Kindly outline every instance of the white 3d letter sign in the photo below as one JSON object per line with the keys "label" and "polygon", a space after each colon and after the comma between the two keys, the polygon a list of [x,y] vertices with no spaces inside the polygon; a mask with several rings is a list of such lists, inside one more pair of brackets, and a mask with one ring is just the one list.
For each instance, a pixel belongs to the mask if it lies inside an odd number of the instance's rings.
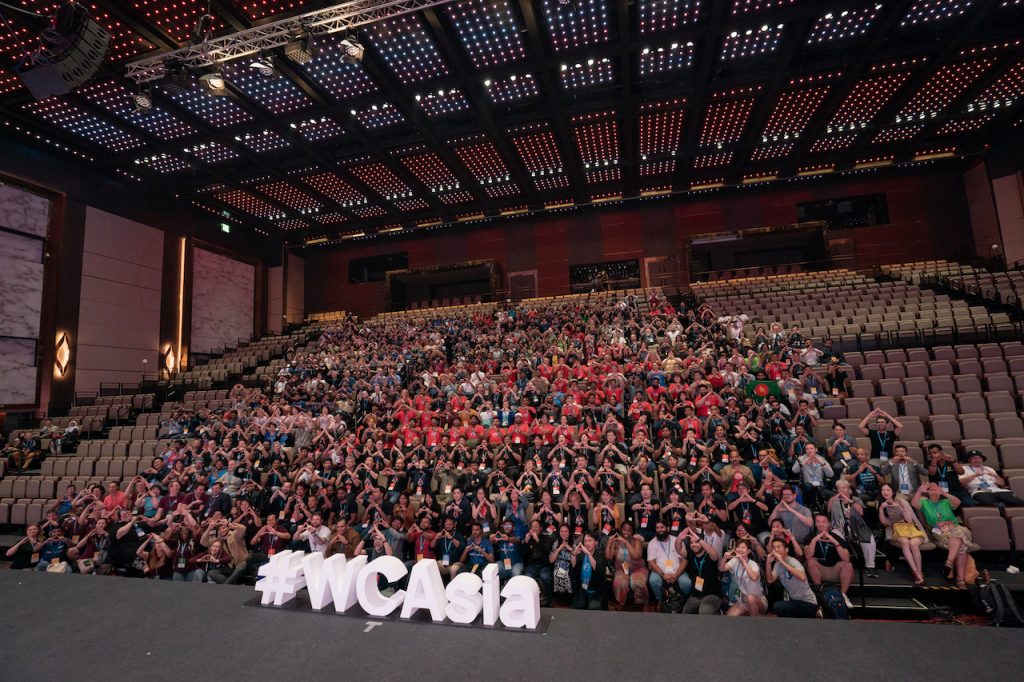
{"label": "white 3d letter sign", "polygon": [[[321,553],[285,551],[275,555],[259,569],[256,590],[262,594],[261,604],[281,606],[293,600],[300,589],[306,587],[312,609],[321,610],[333,603],[336,612],[345,614],[356,602],[367,615],[378,617],[388,616],[401,607],[400,618],[408,619],[421,609],[428,611],[433,622],[443,622],[446,618],[458,624],[471,624],[483,613],[483,624],[487,626],[501,625],[513,629],[537,629],[540,620],[539,587],[534,580],[521,576],[512,577],[499,592],[498,565],[490,564],[479,574],[467,573],[456,576],[445,589],[435,560],[424,559],[414,564],[410,573],[402,561],[393,556],[382,556],[369,563],[364,555],[348,560],[342,554],[325,559]],[[393,584],[409,573],[408,590],[399,590],[389,597],[382,595],[378,586],[379,576]]]}

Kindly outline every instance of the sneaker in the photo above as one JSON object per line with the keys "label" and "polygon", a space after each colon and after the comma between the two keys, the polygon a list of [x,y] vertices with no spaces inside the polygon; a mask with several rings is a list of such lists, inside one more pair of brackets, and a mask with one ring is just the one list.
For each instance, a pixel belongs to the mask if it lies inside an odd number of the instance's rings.
{"label": "sneaker", "polygon": [[845,603],[848,609],[852,609],[854,606],[847,594],[843,593],[842,595]]}

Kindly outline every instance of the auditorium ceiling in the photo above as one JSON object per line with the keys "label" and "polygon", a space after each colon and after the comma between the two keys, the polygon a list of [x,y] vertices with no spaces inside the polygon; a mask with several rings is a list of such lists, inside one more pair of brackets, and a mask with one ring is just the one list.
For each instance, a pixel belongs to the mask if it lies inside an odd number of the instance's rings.
{"label": "auditorium ceiling", "polygon": [[[87,170],[132,183],[156,183],[225,222],[289,241],[361,239],[501,216],[800,179],[973,156],[1024,124],[1024,0],[468,0],[438,3],[357,28],[312,38],[312,59],[302,65],[278,52],[260,57],[271,69],[257,70],[252,56],[223,64],[227,95],[208,96],[197,86],[203,70],[184,75],[188,82],[153,82],[151,111],[137,112],[132,97],[140,90],[126,75],[127,63],[187,46],[196,22],[207,10],[207,0],[104,0],[88,3],[92,14],[113,35],[106,64],[93,80],[70,95],[35,102],[12,71],[19,57],[34,47],[41,20],[0,7],[0,135],[65,156]],[[209,3],[214,38],[338,4],[305,0],[225,0]],[[345,63],[339,43],[346,38],[366,48],[360,63]],[[31,12],[50,13],[55,0],[7,0]]]}

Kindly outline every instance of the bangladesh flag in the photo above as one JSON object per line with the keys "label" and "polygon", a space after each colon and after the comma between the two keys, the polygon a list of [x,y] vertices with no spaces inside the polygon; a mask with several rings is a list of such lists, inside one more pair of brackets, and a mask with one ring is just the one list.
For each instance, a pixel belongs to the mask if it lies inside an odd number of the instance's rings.
{"label": "bangladesh flag", "polygon": [[746,389],[747,395],[753,397],[755,401],[762,402],[771,396],[780,397],[781,395],[778,383],[773,381],[756,381],[747,384]]}

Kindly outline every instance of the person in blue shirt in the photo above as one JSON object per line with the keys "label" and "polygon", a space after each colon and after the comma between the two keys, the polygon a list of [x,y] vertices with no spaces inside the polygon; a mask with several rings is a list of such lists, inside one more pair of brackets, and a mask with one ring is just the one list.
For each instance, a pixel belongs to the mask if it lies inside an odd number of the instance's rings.
{"label": "person in blue shirt", "polygon": [[471,527],[471,533],[467,541],[460,560],[461,567],[460,572],[471,572],[480,575],[486,565],[494,561],[494,550],[491,541],[483,535],[481,523],[474,522]]}
{"label": "person in blue shirt", "polygon": [[[64,537],[63,530],[60,526],[56,526],[50,529],[49,538],[36,546],[33,551],[39,554],[39,560],[36,566],[36,571],[46,571],[51,562],[55,564],[67,561],[67,551],[71,541]],[[69,573],[71,572],[70,566],[66,566],[64,572]]]}
{"label": "person in blue shirt", "polygon": [[502,583],[506,582],[509,578],[523,574],[524,565],[519,546],[520,540],[514,532],[514,525],[512,519],[506,518],[502,523],[500,529],[490,537],[496,548],[496,557],[499,569],[499,577]]}
{"label": "person in blue shirt", "polygon": [[571,559],[572,566],[574,594],[571,607],[577,609],[600,610],[604,608],[605,579],[605,558],[598,548],[598,541],[593,533],[588,532],[583,535],[580,543],[574,547]]}

